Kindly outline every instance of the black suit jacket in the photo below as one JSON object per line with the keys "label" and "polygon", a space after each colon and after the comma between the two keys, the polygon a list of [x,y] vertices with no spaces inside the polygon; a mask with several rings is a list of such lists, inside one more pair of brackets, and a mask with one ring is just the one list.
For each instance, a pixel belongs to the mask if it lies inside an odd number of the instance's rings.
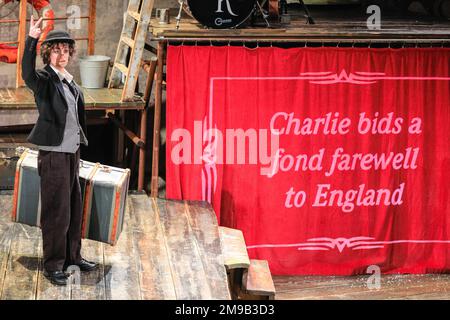
{"label": "black suit jacket", "polygon": [[[36,70],[36,48],[38,39],[28,36],[25,43],[25,49],[22,61],[22,77],[27,85],[34,93],[35,100],[39,115],[38,119],[27,140],[33,144],[47,146],[57,146],[61,144],[63,139],[66,121],[66,115],[68,110],[68,106],[61,81],[53,69],[48,64],[43,70]],[[84,101],[84,97],[81,90],[75,85],[72,86],[79,92],[78,107],[78,116],[81,127],[87,138],[86,121]]]}

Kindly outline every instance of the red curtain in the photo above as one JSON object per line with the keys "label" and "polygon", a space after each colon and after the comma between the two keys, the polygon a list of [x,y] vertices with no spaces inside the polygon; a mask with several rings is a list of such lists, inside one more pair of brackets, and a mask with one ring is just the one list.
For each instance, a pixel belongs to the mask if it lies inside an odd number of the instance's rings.
{"label": "red curtain", "polygon": [[369,48],[264,48],[252,49],[228,46],[168,46],[167,66],[167,198],[204,200],[212,203],[220,224],[243,231],[250,257],[268,260],[273,274],[291,274],[345,275],[367,273],[370,266],[378,266],[383,273],[415,273],[446,272],[450,270],[450,230],[449,217],[450,143],[448,130],[450,117],[450,50],[442,48],[373,49]]}

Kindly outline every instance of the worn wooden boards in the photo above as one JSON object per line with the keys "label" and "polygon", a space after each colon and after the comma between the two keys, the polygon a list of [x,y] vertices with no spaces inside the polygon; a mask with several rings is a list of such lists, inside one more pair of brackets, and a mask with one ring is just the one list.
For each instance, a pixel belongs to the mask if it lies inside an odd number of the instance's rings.
{"label": "worn wooden boards", "polygon": [[170,201],[150,198],[144,193],[129,195],[127,205],[123,231],[117,244],[112,246],[89,240],[83,240],[82,253],[86,259],[99,263],[98,270],[88,273],[73,273],[71,277],[71,285],[66,287],[53,286],[43,275],[41,233],[40,229],[10,223],[12,195],[0,195],[0,299],[80,300],[151,299],[211,299],[228,300],[230,296],[220,242],[217,221],[211,206],[200,202]]}
{"label": "worn wooden boards", "polygon": [[219,230],[223,248],[224,258],[225,265],[228,270],[240,268],[245,269],[249,268],[250,263],[245,242],[242,231],[235,229],[223,227],[220,227]]}
{"label": "worn wooden boards", "polygon": [[268,299],[273,299],[275,295],[275,289],[270,271],[267,260],[252,260],[248,269],[244,271],[243,278],[243,290],[247,293],[251,295],[266,297]]}
{"label": "worn wooden boards", "polygon": [[[121,102],[122,89],[109,88],[91,89],[81,88],[83,92],[85,100],[86,110],[118,109],[143,109],[145,105],[143,98],[137,98],[133,101],[127,102]],[[35,109],[36,107],[33,93],[28,87],[21,87],[19,88],[0,88],[0,110],[18,110]]]}
{"label": "worn wooden boards", "polygon": [[383,25],[381,30],[369,30],[366,23],[367,16],[362,15],[357,19],[351,19],[347,16],[326,17],[322,18],[315,16],[316,25],[306,25],[303,17],[293,16],[290,24],[280,25],[274,25],[270,28],[262,27],[248,27],[237,29],[206,29],[193,18],[183,18],[177,31],[175,21],[166,25],[161,25],[154,21],[151,27],[153,40],[174,39],[209,39],[233,40],[246,39],[250,40],[297,41],[320,39],[328,40],[337,39],[341,40],[372,39],[434,39],[438,41],[446,40],[450,41],[449,25],[444,23],[420,22],[414,19],[383,19]]}
{"label": "worn wooden boards", "polygon": [[380,288],[369,287],[368,283],[373,283],[373,276],[369,275],[347,276],[273,276],[275,287],[277,292],[276,299],[301,300],[319,299],[323,300],[360,299],[368,300],[373,299],[450,299],[450,274],[428,274],[426,275],[382,275],[380,281]]}

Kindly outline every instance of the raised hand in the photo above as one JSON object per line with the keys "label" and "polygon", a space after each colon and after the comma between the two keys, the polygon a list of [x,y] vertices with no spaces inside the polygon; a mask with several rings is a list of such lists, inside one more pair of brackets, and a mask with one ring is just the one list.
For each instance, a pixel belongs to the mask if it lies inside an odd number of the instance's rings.
{"label": "raised hand", "polygon": [[42,32],[41,28],[40,27],[40,23],[41,23],[43,18],[42,17],[38,19],[35,23],[34,18],[32,14],[30,21],[30,25],[29,36],[37,39],[39,38]]}

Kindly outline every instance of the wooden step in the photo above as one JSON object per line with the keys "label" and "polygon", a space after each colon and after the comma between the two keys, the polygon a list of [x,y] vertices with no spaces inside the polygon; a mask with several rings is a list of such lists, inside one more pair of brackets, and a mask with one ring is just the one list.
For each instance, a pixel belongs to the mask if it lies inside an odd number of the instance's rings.
{"label": "wooden step", "polygon": [[266,260],[253,260],[253,258],[250,262],[250,267],[246,270],[244,270],[243,275],[242,284],[243,282],[243,291],[244,295],[241,296],[241,299],[254,299],[273,300],[275,296],[275,288],[270,271],[268,263]]}
{"label": "wooden step", "polygon": [[124,42],[128,47],[133,48],[134,44],[134,40],[126,36],[122,36],[121,38],[122,42]]}
{"label": "wooden step", "polygon": [[219,227],[220,236],[224,258],[224,263],[227,270],[235,269],[240,268],[247,269],[250,265],[250,261],[248,255],[244,238],[242,231],[240,230],[224,227]]}
{"label": "wooden step", "polygon": [[123,73],[123,74],[127,75],[128,69],[126,66],[120,63],[116,63],[113,65]]}
{"label": "wooden step", "polygon": [[250,267],[250,260],[247,253],[246,246],[242,231],[224,227],[219,227],[220,240],[222,247],[222,252],[224,260],[224,264],[227,271],[229,290],[233,300],[237,300],[239,297],[242,285],[243,271]]}
{"label": "wooden step", "polygon": [[140,19],[140,14],[139,12],[131,11],[132,10],[128,11],[128,14],[132,17],[137,21],[141,20]]}

